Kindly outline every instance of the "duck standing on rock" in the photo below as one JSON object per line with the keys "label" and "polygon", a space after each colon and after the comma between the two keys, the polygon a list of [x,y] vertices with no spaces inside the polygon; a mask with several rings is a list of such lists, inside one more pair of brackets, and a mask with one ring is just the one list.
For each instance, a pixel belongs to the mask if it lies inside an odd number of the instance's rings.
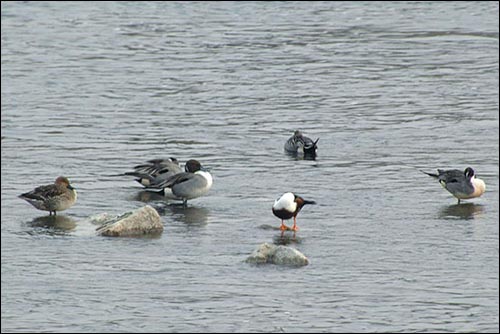
{"label": "duck standing on rock", "polygon": [[[294,231],[298,230],[296,223],[296,217],[304,205],[309,204],[317,204],[314,201],[306,200],[299,196],[291,192],[287,192],[277,199],[276,199],[272,208],[273,214],[277,217],[281,219],[281,223],[280,230],[284,231],[285,230],[290,229]],[[293,217],[294,221],[292,228],[290,228],[284,224],[284,220],[287,220]]]}

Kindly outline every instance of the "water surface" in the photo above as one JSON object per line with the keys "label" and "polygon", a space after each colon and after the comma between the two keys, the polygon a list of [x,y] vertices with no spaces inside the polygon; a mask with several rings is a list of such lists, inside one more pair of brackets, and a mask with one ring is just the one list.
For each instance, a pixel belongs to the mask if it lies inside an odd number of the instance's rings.
{"label": "water surface", "polygon": [[[223,2],[217,3],[131,2],[2,2],[2,234],[2,332],[499,332],[498,182],[498,3],[494,2],[396,2]],[[215,183],[207,196],[191,201],[186,209],[144,193],[131,177],[118,176],[148,159],[173,156],[184,162],[194,157],[211,169]],[[299,230],[292,244],[310,259],[310,265],[300,268],[247,265],[244,260],[261,242],[280,242],[280,232],[265,226],[280,226],[270,210],[274,200],[285,191],[293,191],[319,204],[305,207],[298,217]],[[158,209],[166,230],[157,238],[98,238],[88,216],[105,212],[118,214],[149,203]],[[68,176],[79,193],[77,205],[51,219],[16,196],[39,185],[51,183],[59,175]],[[418,171],[472,166],[488,186],[484,196],[461,205],[434,180]],[[317,160],[294,158],[283,153],[283,144],[296,128],[320,140]]]}

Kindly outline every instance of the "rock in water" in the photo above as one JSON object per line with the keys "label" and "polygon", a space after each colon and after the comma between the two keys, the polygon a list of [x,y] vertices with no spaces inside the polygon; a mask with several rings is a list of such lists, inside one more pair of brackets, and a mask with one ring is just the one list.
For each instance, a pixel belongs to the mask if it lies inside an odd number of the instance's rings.
{"label": "rock in water", "polygon": [[260,263],[266,263],[268,262],[269,254],[273,252],[276,247],[276,246],[273,245],[268,243],[263,243],[255,250],[252,253],[246,260],[246,262],[251,263],[259,264]]}
{"label": "rock in water", "polygon": [[303,266],[308,264],[310,262],[306,256],[296,249],[288,246],[278,245],[271,259],[271,263],[280,265],[299,266]]}
{"label": "rock in water", "polygon": [[306,256],[299,251],[294,248],[286,246],[281,245],[277,246],[272,244],[266,243],[262,243],[246,260],[246,262],[251,263],[257,264],[264,263],[270,263],[279,265],[296,266],[302,266],[307,265],[309,261]]}
{"label": "rock in water", "polygon": [[161,221],[161,218],[158,213],[153,207],[147,205],[134,211],[128,212],[116,217],[112,217],[105,221],[104,221],[102,225],[96,229],[98,235],[115,237],[124,236],[139,236],[155,234],[161,234],[163,231],[163,225]]}

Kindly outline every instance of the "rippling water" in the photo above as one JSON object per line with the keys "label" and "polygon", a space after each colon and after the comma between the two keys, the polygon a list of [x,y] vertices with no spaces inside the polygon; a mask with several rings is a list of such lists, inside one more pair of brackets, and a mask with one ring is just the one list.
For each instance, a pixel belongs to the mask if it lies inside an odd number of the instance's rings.
{"label": "rippling water", "polygon": [[[370,332],[499,332],[498,175],[499,158],[498,91],[498,3],[324,2],[222,2],[218,3],[132,2],[2,2],[2,219],[2,331],[9,332],[174,332],[324,332],[329,331]],[[118,175],[151,158],[172,156],[183,162],[194,157],[211,169],[215,184],[207,196],[191,201],[186,209],[145,194],[131,178]],[[305,207],[298,217],[299,232],[291,244],[310,258],[310,265],[300,268],[248,265],[242,261],[262,242],[281,242],[279,231],[263,227],[280,223],[271,213],[273,200],[285,191],[294,191],[319,204]],[[166,228],[160,238],[99,238],[87,217],[104,212],[118,214],[149,203],[158,208]],[[59,175],[67,175],[79,192],[77,205],[52,219],[16,197],[38,185],[52,182]],[[461,205],[435,181],[415,169],[461,168],[472,166],[488,186],[484,196]],[[317,160],[296,159],[283,153],[283,144],[296,128],[320,140]]]}

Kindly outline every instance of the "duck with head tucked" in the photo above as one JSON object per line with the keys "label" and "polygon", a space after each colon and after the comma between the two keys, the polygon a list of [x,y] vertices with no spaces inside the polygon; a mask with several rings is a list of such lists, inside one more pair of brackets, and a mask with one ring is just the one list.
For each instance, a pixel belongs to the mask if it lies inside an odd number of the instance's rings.
{"label": "duck with head tucked", "polygon": [[310,138],[306,136],[304,136],[300,130],[296,130],[293,136],[288,139],[285,143],[284,148],[287,153],[294,154],[302,154],[306,156],[316,156],[317,152],[317,145],[319,138],[314,141]]}
{"label": "duck with head tucked", "polygon": [[151,184],[148,189],[162,190],[167,198],[171,199],[182,200],[185,207],[188,200],[203,196],[207,193],[213,184],[213,180],[212,176],[207,169],[202,166],[200,162],[194,159],[186,161],[185,168],[185,172],[175,174],[164,180]]}
{"label": "duck with head tucked", "polygon": [[463,171],[456,169],[445,170],[439,169],[437,174],[433,173],[422,172],[434,178],[438,179],[439,183],[449,192],[458,199],[458,205],[462,199],[470,199],[480,197],[485,191],[486,187],[484,181],[476,177],[475,171],[470,167],[468,167]]}
{"label": "duck with head tucked", "polygon": [[67,177],[60,176],[56,179],[54,184],[40,186],[29,192],[20,195],[19,197],[25,200],[39,210],[49,211],[49,215],[56,214],[57,211],[63,211],[74,205],[77,199],[77,194],[75,189],[71,185]]}
{"label": "duck with head tucked", "polygon": [[[273,214],[277,217],[281,219],[281,223],[280,230],[284,231],[285,230],[290,229],[297,232],[298,228],[296,222],[296,217],[304,205],[309,204],[316,204],[315,201],[306,200],[300,196],[297,195],[291,192],[287,192],[274,201],[272,209]],[[290,219],[293,217],[294,222],[292,228],[290,228],[284,224],[284,220]]]}

